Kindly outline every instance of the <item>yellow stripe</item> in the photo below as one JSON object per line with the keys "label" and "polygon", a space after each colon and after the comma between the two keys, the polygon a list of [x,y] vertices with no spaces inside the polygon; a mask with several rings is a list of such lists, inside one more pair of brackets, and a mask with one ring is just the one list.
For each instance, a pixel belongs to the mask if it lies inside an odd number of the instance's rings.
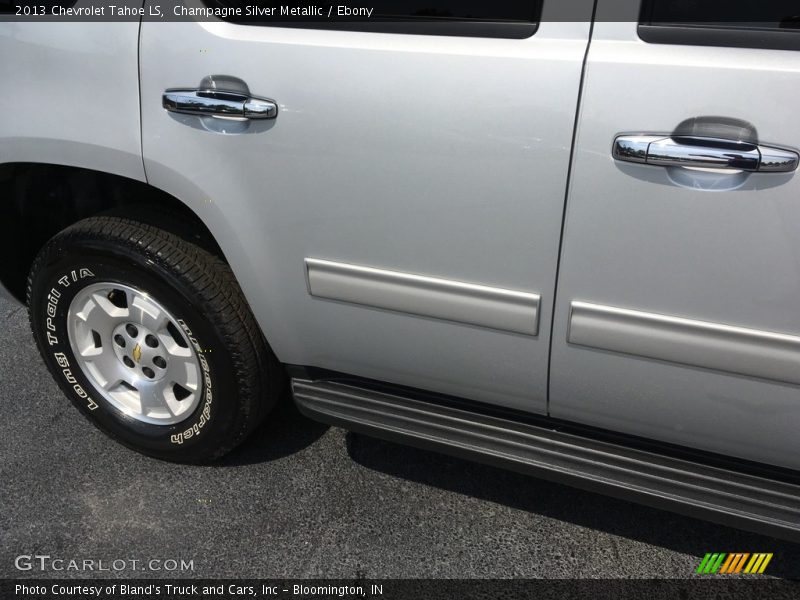
{"label": "yellow stripe", "polygon": [[757,553],[752,555],[752,557],[744,570],[744,573],[751,573],[753,569],[757,568],[758,563],[764,558],[762,554]]}
{"label": "yellow stripe", "polygon": [[736,555],[732,553],[730,553],[727,557],[719,572],[719,573],[723,574],[727,573],[727,570],[733,561],[733,560]]}
{"label": "yellow stripe", "polygon": [[741,560],[737,563],[736,569],[731,572],[735,573],[739,573],[741,571],[744,564],[747,559],[750,555],[749,553],[744,553],[742,556]]}
{"label": "yellow stripe", "polygon": [[773,556],[773,553],[767,553],[766,556],[765,560],[762,562],[758,571],[759,574],[763,573],[770,561]]}
{"label": "yellow stripe", "polygon": [[760,553],[757,555],[758,559],[755,564],[751,567],[750,573],[754,574],[757,573],[762,563],[766,557],[766,553]]}

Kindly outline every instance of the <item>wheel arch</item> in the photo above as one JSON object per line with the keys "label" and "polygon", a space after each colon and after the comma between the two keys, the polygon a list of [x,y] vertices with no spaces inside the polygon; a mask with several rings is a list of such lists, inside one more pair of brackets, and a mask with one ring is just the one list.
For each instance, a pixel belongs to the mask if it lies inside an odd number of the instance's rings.
{"label": "wheel arch", "polygon": [[48,163],[14,162],[0,165],[0,284],[14,297],[24,303],[27,276],[36,254],[52,236],[76,222],[91,216],[106,214],[130,217],[159,227],[201,246],[224,260],[224,254],[207,225],[187,204],[170,194],[147,183],[109,172],[73,166]]}

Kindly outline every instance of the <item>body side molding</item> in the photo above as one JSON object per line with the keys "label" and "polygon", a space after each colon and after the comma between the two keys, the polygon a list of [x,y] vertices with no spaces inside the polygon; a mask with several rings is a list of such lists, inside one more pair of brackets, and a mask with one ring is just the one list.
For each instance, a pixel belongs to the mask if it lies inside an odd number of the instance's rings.
{"label": "body side molding", "polygon": [[370,307],[390,310],[534,336],[538,335],[539,310],[540,298],[538,294],[432,277],[311,258],[305,258],[308,292],[315,297],[347,302]]}
{"label": "body side molding", "polygon": [[571,303],[567,341],[572,344],[687,365],[792,384],[800,384],[800,337],[796,336],[734,326],[576,301]]}

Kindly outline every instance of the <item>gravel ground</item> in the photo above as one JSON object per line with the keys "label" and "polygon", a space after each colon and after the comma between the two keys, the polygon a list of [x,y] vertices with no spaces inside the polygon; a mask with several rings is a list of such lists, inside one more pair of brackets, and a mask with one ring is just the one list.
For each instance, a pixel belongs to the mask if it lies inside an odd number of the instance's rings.
{"label": "gravel ground", "polygon": [[[46,554],[64,559],[193,560],[195,577],[418,577],[581,577],[680,578],[690,576],[705,552],[758,551],[775,552],[768,574],[800,578],[800,546],[655,510],[493,468],[387,443],[307,421],[287,401],[244,446],[219,465],[203,467],[178,466],[139,456],[106,438],[74,410],[57,388],[40,359],[29,332],[25,310],[19,304],[0,295],[0,406],[7,418],[0,420],[0,577],[55,574],[17,571],[13,561],[20,554]],[[120,575],[152,577],[176,573],[127,571]],[[90,573],[60,572],[57,576],[84,576]]]}

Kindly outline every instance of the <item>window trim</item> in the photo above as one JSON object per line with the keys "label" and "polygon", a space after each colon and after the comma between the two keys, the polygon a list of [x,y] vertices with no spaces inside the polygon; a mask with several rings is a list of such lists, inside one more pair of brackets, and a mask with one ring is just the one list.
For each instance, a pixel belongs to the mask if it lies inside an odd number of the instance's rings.
{"label": "window trim", "polygon": [[395,20],[376,20],[371,21],[309,22],[277,22],[273,24],[259,23],[250,25],[246,22],[227,21],[231,23],[246,26],[266,26],[271,27],[384,33],[420,35],[468,37],[511,39],[526,39],[532,37],[538,30],[541,21],[529,22],[465,20],[433,21]]}
{"label": "window trim", "polygon": [[745,48],[783,50],[800,50],[800,32],[765,29],[756,29],[740,27],[720,27],[678,24],[674,25],[654,25],[640,22],[637,29],[640,39],[649,43]]}
{"label": "window trim", "polygon": [[[394,17],[382,16],[361,20],[286,20],[264,21],[230,18],[218,19],[231,24],[255,27],[270,27],[317,30],[328,30],[419,35],[492,38],[509,39],[524,39],[532,37],[539,29],[544,9],[545,0],[523,0],[529,7],[531,20],[510,20],[486,18],[482,19],[474,19],[466,17],[456,17],[400,16]],[[200,0],[204,6],[214,7],[218,2],[214,0]]]}

